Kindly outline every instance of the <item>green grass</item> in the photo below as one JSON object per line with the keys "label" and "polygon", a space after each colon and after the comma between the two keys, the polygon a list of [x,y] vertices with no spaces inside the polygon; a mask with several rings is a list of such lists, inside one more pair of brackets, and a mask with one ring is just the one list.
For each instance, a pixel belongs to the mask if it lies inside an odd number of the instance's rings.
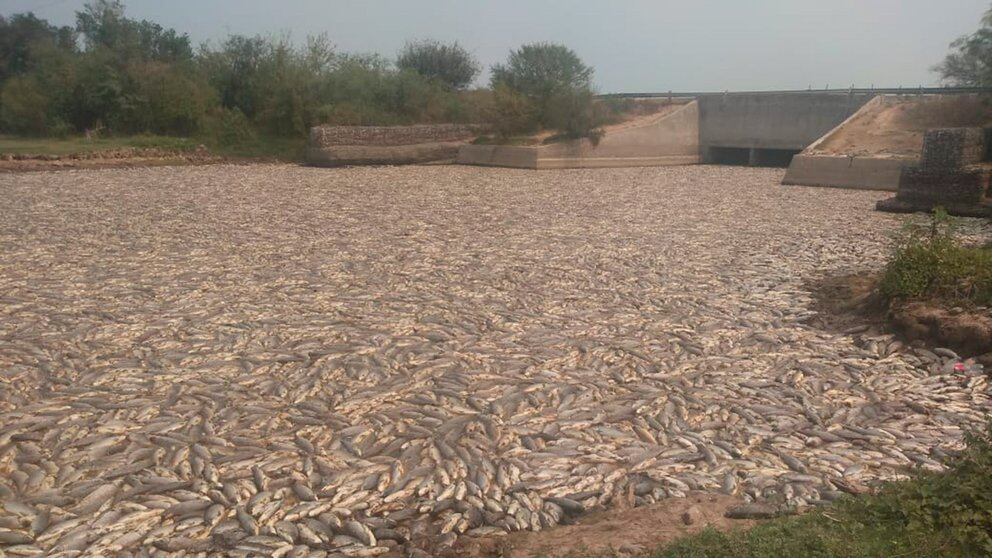
{"label": "green grass", "polygon": [[943,299],[953,304],[968,303],[983,305],[992,305],[992,249],[988,246],[970,246],[962,244],[954,235],[953,222],[943,211],[937,210],[926,228],[911,222],[893,257],[887,265],[880,284],[881,292],[889,298],[914,299]]}
{"label": "green grass", "polygon": [[531,136],[521,136],[501,137],[488,135],[486,136],[480,136],[471,142],[476,145],[492,145],[515,146],[536,146],[542,143]]}
{"label": "green grass", "polygon": [[0,153],[8,154],[56,155],[61,156],[114,150],[126,148],[154,148],[184,151],[195,149],[199,144],[192,139],[160,136],[145,135],[91,139],[83,137],[53,138],[35,138],[0,135]]}
{"label": "green grass", "polygon": [[225,145],[207,140],[203,141],[211,153],[224,157],[235,159],[253,159],[272,160],[290,162],[300,162],[304,160],[307,138],[264,137],[260,136],[254,139],[246,141],[238,145]]}
{"label": "green grass", "polygon": [[66,156],[76,154],[86,154],[130,148],[153,148],[181,152],[194,150],[200,145],[205,145],[212,154],[233,159],[258,159],[296,162],[304,159],[306,138],[258,137],[238,145],[224,145],[209,138],[184,138],[163,136],[143,135],[89,139],[82,137],[54,138],[35,138],[0,135],[0,154],[21,154]]}

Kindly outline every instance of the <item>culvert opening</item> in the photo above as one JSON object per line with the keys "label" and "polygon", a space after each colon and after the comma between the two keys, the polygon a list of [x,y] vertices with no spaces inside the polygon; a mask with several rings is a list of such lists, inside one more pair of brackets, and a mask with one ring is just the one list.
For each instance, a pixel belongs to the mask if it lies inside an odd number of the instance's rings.
{"label": "culvert opening", "polygon": [[774,149],[755,149],[755,160],[751,162],[753,166],[774,167],[787,167],[791,164],[793,157],[801,152],[800,150]]}
{"label": "culvert opening", "polygon": [[785,149],[780,149],[717,147],[712,147],[709,151],[708,163],[722,165],[773,167],[787,167],[791,164],[793,157],[801,152],[801,150]]}
{"label": "culvert opening", "polygon": [[716,147],[710,147],[709,162],[713,164],[722,165],[726,165],[745,166],[749,164],[750,160],[750,149],[744,148]]}

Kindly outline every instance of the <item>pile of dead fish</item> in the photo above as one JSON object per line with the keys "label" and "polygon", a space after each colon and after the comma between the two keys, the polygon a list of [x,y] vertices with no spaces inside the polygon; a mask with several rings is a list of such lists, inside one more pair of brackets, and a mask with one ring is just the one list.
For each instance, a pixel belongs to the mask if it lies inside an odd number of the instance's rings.
{"label": "pile of dead fish", "polygon": [[[282,166],[219,166],[0,176],[0,424],[0,551],[10,556],[376,556],[398,546],[449,545],[458,537],[550,528],[592,508],[649,504],[702,489],[791,506],[818,505],[919,468],[936,469],[962,445],[963,431],[982,424],[992,401],[987,375],[949,351],[914,349],[872,332],[833,333],[809,327],[811,297],[803,282],[816,274],[874,269],[883,261],[899,219],[872,212],[873,192],[781,188],[779,171],[704,167],[528,173],[506,170],[445,167],[320,170]],[[989,230],[975,221],[971,233],[989,238]]]}

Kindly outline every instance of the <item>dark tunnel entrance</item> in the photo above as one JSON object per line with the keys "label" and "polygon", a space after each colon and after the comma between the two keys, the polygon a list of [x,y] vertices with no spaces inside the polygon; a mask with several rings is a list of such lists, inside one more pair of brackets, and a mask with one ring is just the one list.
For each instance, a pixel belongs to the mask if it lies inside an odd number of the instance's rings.
{"label": "dark tunnel entrance", "polygon": [[706,162],[711,164],[724,165],[745,166],[749,164],[750,160],[750,148],[711,147]]}
{"label": "dark tunnel entrance", "polygon": [[793,157],[802,151],[795,149],[738,148],[734,147],[709,147],[706,162],[710,164],[742,166],[777,167],[788,167],[791,163]]}

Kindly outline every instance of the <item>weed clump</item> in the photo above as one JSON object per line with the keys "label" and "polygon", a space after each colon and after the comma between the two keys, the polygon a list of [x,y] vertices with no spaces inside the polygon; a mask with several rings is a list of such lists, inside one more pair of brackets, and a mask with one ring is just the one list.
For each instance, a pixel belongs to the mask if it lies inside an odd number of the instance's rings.
{"label": "weed clump", "polygon": [[955,234],[954,223],[944,210],[937,208],[926,226],[911,222],[906,228],[893,257],[886,267],[880,285],[881,293],[890,299],[921,299],[926,298],[941,299],[954,303],[967,303],[986,306],[992,305],[992,246],[968,246]]}

